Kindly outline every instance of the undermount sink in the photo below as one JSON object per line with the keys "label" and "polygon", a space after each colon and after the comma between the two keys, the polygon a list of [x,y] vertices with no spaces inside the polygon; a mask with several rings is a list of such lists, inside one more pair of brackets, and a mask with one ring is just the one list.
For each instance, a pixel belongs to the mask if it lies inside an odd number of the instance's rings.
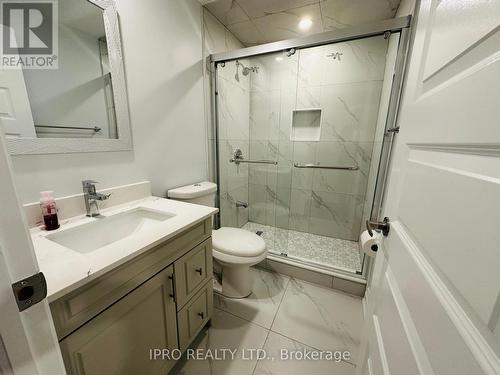
{"label": "undermount sink", "polygon": [[123,239],[175,216],[176,215],[142,208],[137,208],[110,216],[102,216],[92,222],[46,236],[46,238],[65,247],[80,253],[88,253]]}

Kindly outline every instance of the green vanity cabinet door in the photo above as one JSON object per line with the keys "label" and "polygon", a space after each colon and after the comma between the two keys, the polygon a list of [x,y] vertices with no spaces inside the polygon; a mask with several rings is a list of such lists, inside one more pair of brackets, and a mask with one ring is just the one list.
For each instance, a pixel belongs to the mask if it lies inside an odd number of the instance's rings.
{"label": "green vanity cabinet door", "polygon": [[175,275],[175,282],[177,305],[178,311],[205,285],[207,281],[212,279],[213,272],[212,249],[212,245],[211,238],[208,238],[179,259],[174,263]]}
{"label": "green vanity cabinet door", "polygon": [[103,312],[64,339],[60,343],[68,374],[77,375],[131,375],[166,374],[176,362],[165,360],[150,360],[150,349],[178,349],[177,332],[176,306],[172,296],[174,291],[172,283],[173,273],[173,266],[171,265],[128,294]]}

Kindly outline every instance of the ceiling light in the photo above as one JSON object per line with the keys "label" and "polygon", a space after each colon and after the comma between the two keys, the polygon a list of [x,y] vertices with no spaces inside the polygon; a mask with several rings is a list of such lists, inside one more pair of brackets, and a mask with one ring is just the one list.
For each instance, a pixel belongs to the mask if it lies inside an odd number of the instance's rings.
{"label": "ceiling light", "polygon": [[301,19],[298,25],[300,30],[308,30],[312,25],[312,20],[309,18],[305,18]]}

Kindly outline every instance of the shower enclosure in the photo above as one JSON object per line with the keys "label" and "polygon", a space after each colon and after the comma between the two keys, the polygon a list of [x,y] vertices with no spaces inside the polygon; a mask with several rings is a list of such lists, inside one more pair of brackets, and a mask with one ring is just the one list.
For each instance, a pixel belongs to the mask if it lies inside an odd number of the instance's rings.
{"label": "shower enclosure", "polygon": [[289,260],[328,271],[362,275],[365,262],[357,241],[367,219],[378,219],[383,193],[386,169],[395,127],[397,108],[408,41],[409,18],[401,18],[300,39],[278,42],[210,56],[213,95],[215,175],[219,187],[218,202],[220,210],[216,225],[243,228],[263,235],[272,258]]}

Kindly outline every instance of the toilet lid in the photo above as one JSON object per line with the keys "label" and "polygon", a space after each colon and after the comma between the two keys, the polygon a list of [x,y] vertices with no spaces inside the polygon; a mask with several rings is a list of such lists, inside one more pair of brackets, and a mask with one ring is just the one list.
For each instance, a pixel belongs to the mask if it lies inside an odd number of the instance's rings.
{"label": "toilet lid", "polygon": [[261,237],[254,233],[243,229],[227,227],[223,227],[212,232],[212,240],[214,249],[225,254],[244,257],[251,257],[258,256],[265,252],[266,246],[265,242]]}

